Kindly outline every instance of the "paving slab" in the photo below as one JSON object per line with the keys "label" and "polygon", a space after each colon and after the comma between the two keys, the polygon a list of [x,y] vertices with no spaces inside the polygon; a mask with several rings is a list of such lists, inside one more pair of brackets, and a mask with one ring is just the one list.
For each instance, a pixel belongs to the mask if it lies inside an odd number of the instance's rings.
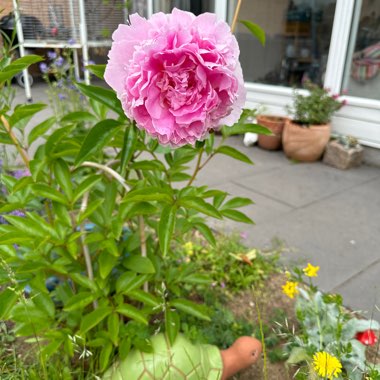
{"label": "paving slab", "polygon": [[302,207],[335,194],[339,193],[365,181],[370,180],[379,176],[379,169],[365,166],[346,171],[342,171],[325,165],[321,163],[298,163],[300,164],[285,165],[274,170],[258,173],[248,177],[244,176],[235,182],[250,188],[254,191],[294,207]]}
{"label": "paving slab", "polygon": [[[273,200],[242,187],[237,184],[228,181],[223,183],[218,186],[218,189],[225,191],[231,195],[227,199],[231,197],[245,197],[250,199],[255,203],[238,209],[243,212],[255,222],[255,224],[260,225],[268,221],[276,219],[281,215],[286,214],[293,210],[293,208],[280,202],[273,201]],[[233,229],[239,230],[243,229],[248,232],[253,227],[250,225],[238,223],[238,222],[229,221],[224,223],[225,226],[228,225],[229,229],[235,230]]]}
{"label": "paving slab", "polygon": [[346,305],[349,305],[356,310],[360,310],[365,317],[369,318],[373,318],[378,321],[380,321],[380,260],[375,263],[373,263],[358,273],[353,277],[349,279],[344,283],[333,289],[333,291],[342,295]]}

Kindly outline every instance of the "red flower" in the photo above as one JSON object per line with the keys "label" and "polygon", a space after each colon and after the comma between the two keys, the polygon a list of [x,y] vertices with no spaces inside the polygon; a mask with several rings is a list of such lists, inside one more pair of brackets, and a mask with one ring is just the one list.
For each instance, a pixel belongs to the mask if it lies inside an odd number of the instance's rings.
{"label": "red flower", "polygon": [[363,344],[368,346],[372,346],[376,344],[377,340],[377,337],[374,331],[370,329],[360,332],[357,333],[355,338]]}

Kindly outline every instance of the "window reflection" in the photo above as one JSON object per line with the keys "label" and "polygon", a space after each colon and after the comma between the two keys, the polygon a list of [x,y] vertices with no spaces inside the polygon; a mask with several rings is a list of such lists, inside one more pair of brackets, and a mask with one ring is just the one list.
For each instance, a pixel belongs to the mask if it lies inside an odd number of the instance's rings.
{"label": "window reflection", "polygon": [[158,12],[161,11],[166,13],[170,13],[173,8],[177,8],[185,11],[189,11],[197,15],[206,12],[214,12],[214,0],[159,0],[154,2],[154,12]]}
{"label": "window reflection", "polygon": [[[242,25],[238,26],[236,34],[241,50],[241,60],[243,68],[244,76],[247,81],[286,86],[300,86],[304,80],[309,79],[316,83],[322,84],[326,67],[330,43],[336,0],[269,0],[265,1],[257,0],[243,1],[239,19],[246,19],[257,23],[265,30],[267,39],[266,46],[262,47],[258,41]],[[233,15],[234,1],[230,1],[229,14],[230,20]]]}
{"label": "window reflection", "polygon": [[348,56],[345,75],[345,79],[343,85],[343,90],[349,94],[347,95],[376,99],[380,100],[380,5],[380,1],[363,0],[362,2],[358,2],[354,15],[350,41],[348,51]]}

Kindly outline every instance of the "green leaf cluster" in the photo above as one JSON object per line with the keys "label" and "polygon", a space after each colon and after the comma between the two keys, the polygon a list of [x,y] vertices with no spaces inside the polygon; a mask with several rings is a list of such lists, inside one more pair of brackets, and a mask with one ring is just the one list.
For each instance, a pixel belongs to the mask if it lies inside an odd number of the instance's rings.
{"label": "green leaf cluster", "polygon": [[[250,199],[230,196],[225,192],[198,184],[196,176],[211,159],[221,154],[248,164],[252,163],[251,159],[228,144],[228,135],[261,129],[242,120],[229,130],[224,127],[221,136],[211,135],[208,139],[193,146],[185,146],[176,150],[160,146],[125,116],[120,103],[113,92],[104,88],[77,83],[77,88],[88,101],[89,109],[77,110],[44,120],[25,133],[33,117],[45,108],[44,104],[19,105],[13,108],[5,107],[1,110],[0,135],[1,143],[13,145],[24,164],[24,168],[6,167],[1,172],[0,212],[2,216],[0,227],[0,318],[14,321],[16,334],[44,344],[39,345],[41,360],[46,361],[59,354],[71,359],[91,361],[95,373],[100,374],[108,368],[116,354],[123,359],[133,347],[147,351],[151,349],[147,338],[158,329],[164,330],[172,343],[181,329],[181,318],[187,315],[202,321],[210,321],[210,310],[200,302],[188,299],[184,288],[210,284],[212,278],[205,270],[197,274],[192,266],[174,265],[177,247],[183,243],[183,237],[193,233],[200,234],[210,247],[217,247],[217,235],[208,225],[209,218],[228,219],[250,224],[254,222],[239,208],[251,205]],[[7,82],[14,74],[41,58],[30,56],[7,65],[1,72],[0,81]],[[98,76],[102,76],[103,68],[90,67]],[[16,169],[22,169],[22,175],[16,175]]]}
{"label": "green leaf cluster", "polygon": [[332,117],[345,103],[338,100],[338,96],[330,95],[328,90],[310,82],[306,82],[304,86],[308,92],[306,95],[301,93],[300,91],[295,91],[293,98],[293,105],[287,108],[288,111],[292,116],[295,122],[306,126],[313,125],[321,125],[329,123]]}

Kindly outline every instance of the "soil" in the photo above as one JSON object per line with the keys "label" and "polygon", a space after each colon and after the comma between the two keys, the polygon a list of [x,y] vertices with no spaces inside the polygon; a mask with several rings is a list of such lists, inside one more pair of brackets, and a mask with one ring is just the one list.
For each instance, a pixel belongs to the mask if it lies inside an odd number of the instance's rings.
{"label": "soil", "polygon": [[[282,292],[282,286],[286,281],[286,277],[282,274],[274,274],[267,280],[262,288],[243,292],[229,302],[229,308],[237,317],[246,318],[254,323],[254,325],[259,325],[258,310],[259,310],[261,320],[264,325],[273,325],[278,316],[278,313],[281,309],[282,320],[276,321],[282,324],[284,323],[284,315],[287,320],[289,326],[296,326],[296,320],[294,310],[294,301],[287,297]],[[287,368],[284,362],[279,362],[271,363],[268,358],[266,371],[268,380],[285,380],[292,379],[295,370],[291,368]],[[235,376],[234,379],[245,380],[259,380],[264,379],[263,372],[264,360],[262,359],[253,366]]]}

